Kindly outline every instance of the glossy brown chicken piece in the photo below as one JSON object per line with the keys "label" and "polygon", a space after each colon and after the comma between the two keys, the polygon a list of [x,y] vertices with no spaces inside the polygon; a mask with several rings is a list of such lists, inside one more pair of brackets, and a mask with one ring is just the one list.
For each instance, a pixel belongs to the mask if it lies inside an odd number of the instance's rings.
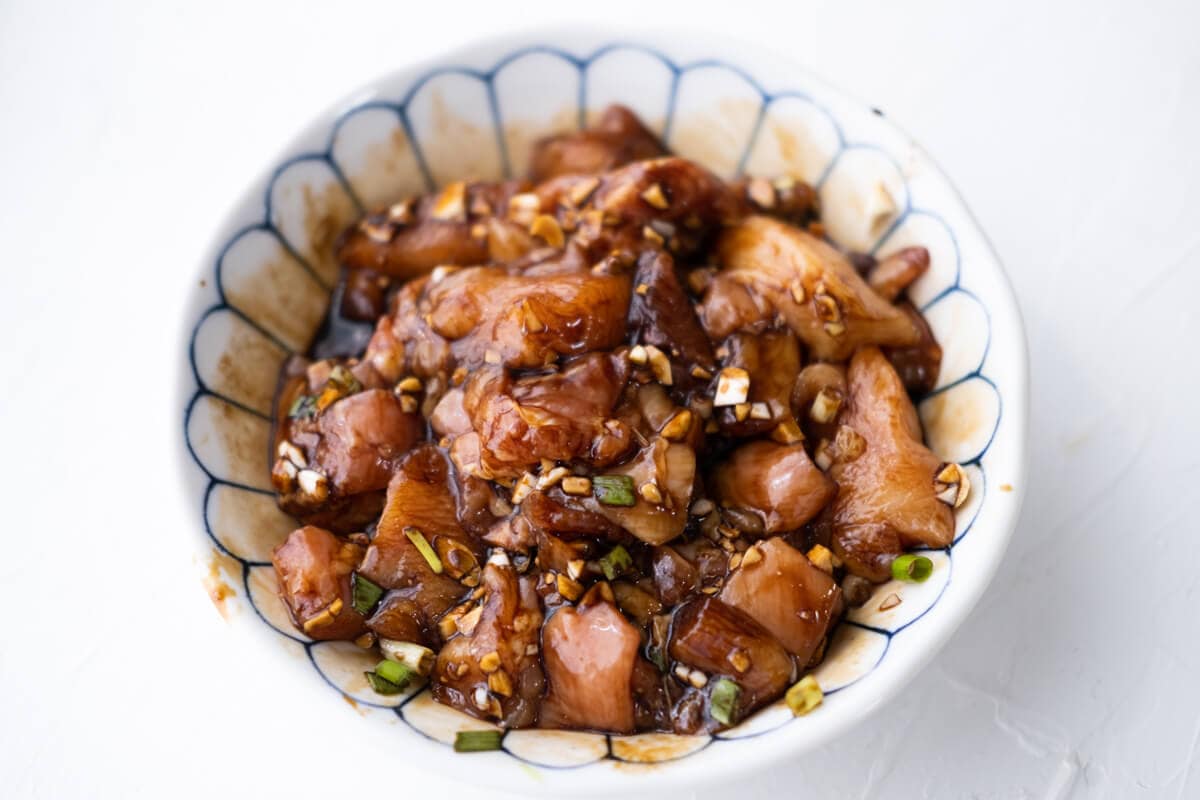
{"label": "glossy brown chicken piece", "polygon": [[738,683],[741,689],[738,712],[743,715],[777,696],[791,681],[794,671],[792,659],[784,648],[768,630],[741,611],[714,597],[700,597],[685,604],[676,612],[670,643],[669,653],[672,659],[710,675],[724,675]]}
{"label": "glossy brown chicken piece", "polygon": [[833,550],[845,560],[850,571],[876,581],[887,580],[891,561],[905,548],[920,545],[937,548],[948,546],[954,535],[954,519],[951,506],[938,499],[934,482],[943,462],[923,445],[917,414],[896,371],[877,348],[869,347],[857,351],[848,370],[849,400],[842,422],[862,439],[861,454],[836,453],[830,472],[840,489],[833,508]]}
{"label": "glossy brown chicken piece", "polygon": [[501,475],[515,476],[545,459],[556,461],[584,460],[602,467],[610,464],[626,452],[632,443],[632,435],[610,416],[626,380],[629,362],[619,355],[592,353],[571,362],[560,371],[514,379],[498,367],[484,369],[474,373],[464,386],[463,406],[479,439],[483,458],[479,472],[486,477]]}
{"label": "glossy brown chicken piece", "polygon": [[531,726],[536,720],[545,684],[539,651],[539,633],[542,627],[542,615],[532,577],[521,576],[508,564],[488,563],[483,574],[484,597],[458,618],[459,634],[450,639],[438,654],[433,673],[432,691],[435,698],[475,716],[515,728]]}
{"label": "glossy brown chicken piece", "polygon": [[[660,437],[651,441],[626,463],[604,470],[604,474],[630,476],[636,493],[634,506],[605,505],[591,496],[581,498],[565,495],[557,488],[551,495],[569,507],[590,511],[608,520],[642,542],[653,545],[668,542],[681,534],[686,524],[695,480],[696,464],[694,451],[686,444],[672,443]],[[653,484],[663,499],[656,501],[648,500],[641,492],[646,484]]]}
{"label": "glossy brown chicken piece", "polygon": [[589,557],[591,548],[589,542],[585,540],[570,541],[549,533],[543,529],[538,529],[537,534],[537,545],[536,566],[544,572],[559,574],[569,574],[571,562]]}
{"label": "glossy brown chicken piece", "polygon": [[281,508],[299,518],[349,532],[378,514],[382,500],[381,492],[387,485],[396,464],[424,435],[424,424],[418,414],[404,412],[398,399],[390,392],[379,389],[368,389],[335,401],[311,419],[288,420],[280,429],[280,441],[272,474]]}
{"label": "glossy brown chicken piece", "polygon": [[424,435],[424,426],[418,414],[404,412],[397,397],[393,393],[380,389],[369,389],[336,402],[318,417],[318,441],[312,452],[310,464],[327,476],[334,491],[341,494],[351,494],[385,488],[397,463]]}
{"label": "glossy brown chicken piece", "polygon": [[[622,244],[639,250],[648,241],[652,244],[662,244],[674,252],[691,252],[705,240],[708,228],[737,219],[745,211],[742,202],[720,179],[695,163],[678,157],[665,157],[651,160],[635,162],[604,176],[589,205],[601,212],[606,222],[612,221],[613,227],[623,232]],[[649,227],[658,237],[646,232]]]}
{"label": "glossy brown chicken piece", "polygon": [[762,518],[766,534],[775,534],[798,529],[819,513],[837,492],[837,486],[813,463],[800,443],[788,445],[760,440],[739,446],[716,468],[715,495],[722,505],[750,511]]}
{"label": "glossy brown chicken piece", "polygon": [[841,591],[830,575],[811,564],[806,556],[777,537],[754,545],[762,559],[748,560],[743,555],[743,565],[731,573],[718,597],[727,604],[738,609],[764,627],[794,655],[801,666],[808,664],[821,646],[840,607]]}
{"label": "glossy brown chicken piece", "polygon": [[380,638],[421,644],[427,646],[437,646],[440,642],[432,621],[446,608],[439,601],[437,594],[424,591],[421,586],[416,585],[387,592],[367,621],[367,627]]}
{"label": "glossy brown chicken piece", "polygon": [[760,334],[734,333],[725,340],[723,347],[728,354],[722,361],[722,367],[734,367],[744,369],[750,378],[747,402],[751,404],[749,413],[740,413],[734,406],[719,407],[715,416],[724,434],[741,437],[769,433],[782,423],[793,421],[792,402],[793,387],[800,370],[800,350],[795,336],[789,330],[764,332]]}
{"label": "glossy brown chicken piece", "polygon": [[743,178],[733,181],[732,188],[743,195],[749,207],[756,212],[771,216],[795,225],[804,226],[815,220],[817,215],[818,197],[815,188],[808,184],[788,176],[781,176],[772,181],[762,177]]}
{"label": "glossy brown chicken piece", "polygon": [[928,324],[918,311],[909,302],[901,302],[897,307],[910,318],[920,331],[920,339],[918,343],[909,347],[883,348],[883,352],[899,375],[907,391],[918,396],[928,393],[936,387],[940,371],[942,356],[942,349],[934,337]]}
{"label": "glossy brown chicken piece", "polygon": [[806,232],[767,217],[755,216],[725,230],[717,244],[718,258],[724,266],[713,278],[698,309],[699,318],[712,339],[720,339],[737,330],[761,331],[779,317],[805,344],[813,358],[825,360],[844,360],[859,346],[870,344],[901,346],[916,344],[920,334],[909,319],[869,288],[843,254]]}
{"label": "glossy brown chicken piece", "polygon": [[556,178],[539,185],[532,194],[538,199],[532,214],[553,215],[560,230],[568,236],[563,262],[576,268],[595,267],[612,274],[624,273],[643,250],[662,249],[685,257],[697,252],[710,238],[718,225],[739,217],[745,209],[738,196],[707,170],[685,159],[664,157],[634,163],[599,176],[570,175]]}
{"label": "glossy brown chicken piece", "polygon": [[406,373],[426,377],[458,367],[471,371],[489,363],[514,368],[537,368],[553,363],[557,358],[612,348],[622,343],[630,289],[628,276],[593,274],[587,271],[535,276],[512,274],[501,268],[483,267],[458,270],[436,280],[414,281],[396,296],[392,313],[382,318],[367,348],[365,360],[389,380],[397,380]]}
{"label": "glossy brown chicken piece", "polygon": [[880,297],[892,302],[896,301],[909,285],[926,272],[930,264],[930,255],[925,247],[915,246],[903,248],[881,259],[873,266],[866,276],[868,284]]}
{"label": "glossy brown chicken piece", "polygon": [[407,283],[393,298],[389,313],[379,318],[363,357],[364,363],[369,364],[381,378],[391,385],[410,374],[426,378],[451,369],[452,357],[449,342],[431,329],[425,317],[424,294],[430,278],[418,278]]}
{"label": "glossy brown chicken piece", "polygon": [[[435,194],[399,202],[370,214],[343,233],[336,247],[336,256],[343,265],[352,269],[368,269],[399,278],[412,278],[423,274],[440,265],[470,265],[486,263],[493,259],[489,241],[489,225],[511,225],[493,218],[506,209],[511,197],[527,189],[528,185],[519,180],[500,183],[452,183]],[[512,255],[507,249],[502,255]]]}
{"label": "glossy brown chicken piece", "polygon": [[[481,545],[465,532],[458,521],[455,500],[449,484],[450,474],[444,455],[432,446],[427,445],[414,451],[403,461],[388,487],[387,504],[360,568],[362,574],[386,589],[414,589],[408,594],[421,614],[414,623],[425,630],[433,626],[434,618],[469,591],[469,585],[476,585],[484,554]],[[442,572],[435,572],[409,535],[408,531],[418,532],[436,552],[442,561]]]}
{"label": "glossy brown chicken piece", "polygon": [[660,613],[663,609],[663,605],[657,598],[652,588],[644,585],[648,582],[644,579],[638,583],[620,580],[614,581],[611,585],[617,607],[635,623],[644,628],[649,625],[652,617]]}
{"label": "glossy brown chicken piece", "polygon": [[653,548],[651,559],[652,574],[657,594],[662,603],[668,606],[673,606],[682,602],[700,587],[700,574],[694,565],[674,548],[668,545]]}
{"label": "glossy brown chicken piece", "polygon": [[712,347],[678,278],[674,260],[668,253],[656,250],[645,252],[639,257],[633,282],[635,289],[629,309],[629,325],[634,342],[655,346],[664,352],[672,355],[673,383],[677,385],[687,385],[693,368],[698,367],[711,373],[716,366]]}
{"label": "glossy brown chicken piece", "polygon": [[450,341],[457,364],[472,369],[491,362],[513,368],[537,368],[560,357],[613,348],[624,340],[624,324],[630,289],[628,277],[574,273],[537,277],[516,276],[494,268],[475,268],[454,273],[429,288],[426,298],[431,331]]}
{"label": "glossy brown chicken piece", "polygon": [[520,505],[519,514],[513,522],[522,522],[535,531],[550,533],[563,538],[573,538],[584,536],[620,541],[629,538],[619,526],[600,513],[566,502],[570,499],[560,492],[554,492],[555,496],[541,491],[533,491]]}
{"label": "glossy brown chicken piece", "polygon": [[612,104],[602,113],[593,126],[580,131],[548,137],[540,140],[534,145],[530,169],[530,178],[538,182],[563,175],[602,173],[633,161],[657,157],[666,153],[659,141],[627,107]]}
{"label": "glossy brown chicken piece", "polygon": [[471,420],[464,406],[464,391],[460,388],[455,388],[444,393],[436,405],[429,419],[430,426],[435,436],[440,437],[456,437],[472,431]]}
{"label": "glossy brown chicken piece", "polygon": [[565,606],[553,614],[545,625],[542,638],[548,693],[543,708],[543,724],[553,727],[572,727],[632,734],[635,728],[635,712],[632,682],[640,644],[639,632],[610,601],[599,599],[586,605],[582,601],[578,607]]}
{"label": "glossy brown chicken piece", "polygon": [[353,320],[373,322],[385,312],[387,293],[390,286],[390,278],[374,270],[351,270],[346,276],[340,309],[342,317]]}
{"label": "glossy brown chicken piece", "polygon": [[792,389],[792,405],[805,432],[816,443],[823,438],[832,439],[836,433],[836,423],[845,403],[848,392],[844,367],[839,364],[817,362],[804,367],[797,377]]}
{"label": "glossy brown chicken piece", "polygon": [[351,575],[362,559],[363,548],[340,539],[328,531],[308,525],[294,531],[273,551],[272,559],[281,595],[297,628],[314,640],[353,639],[366,629],[365,619],[352,607]]}

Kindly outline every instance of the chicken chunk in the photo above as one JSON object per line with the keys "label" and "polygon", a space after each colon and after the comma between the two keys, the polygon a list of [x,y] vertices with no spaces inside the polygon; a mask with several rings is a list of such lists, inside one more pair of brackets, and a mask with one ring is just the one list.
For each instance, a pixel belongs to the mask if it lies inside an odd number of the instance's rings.
{"label": "chicken chunk", "polygon": [[534,530],[553,534],[562,538],[572,538],[586,536],[620,541],[626,537],[621,528],[600,513],[563,502],[561,492],[558,499],[545,492],[533,491],[520,505],[520,513],[516,520],[525,523]]}
{"label": "chicken chunk", "polygon": [[[511,225],[494,215],[506,209],[512,196],[528,189],[528,185],[518,180],[500,183],[452,183],[438,193],[397,203],[369,214],[342,234],[336,246],[336,256],[343,265],[352,269],[368,269],[399,278],[412,278],[423,274],[440,265],[472,265],[492,261],[488,225]],[[512,256],[506,249],[501,255]]]}
{"label": "chicken chunk", "polygon": [[363,358],[392,381],[408,373],[423,377],[449,372],[456,367],[473,370],[490,363],[513,368],[538,368],[554,362],[558,357],[614,348],[625,339],[624,323],[629,303],[629,277],[577,271],[535,276],[515,274],[493,266],[458,270],[435,281],[425,280],[411,282],[395,298],[392,313],[381,318]]}
{"label": "chicken chunk", "polygon": [[883,348],[883,352],[899,375],[907,391],[918,396],[928,393],[936,387],[940,371],[942,356],[942,349],[936,340],[929,325],[921,314],[909,302],[902,302],[897,307],[910,318],[920,331],[920,340],[914,345],[906,347]]}
{"label": "chicken chunk", "polygon": [[716,468],[716,497],[723,506],[747,510],[762,517],[766,534],[775,534],[798,529],[820,512],[836,493],[837,487],[809,458],[802,443],[786,445],[760,440],[741,445]]}
{"label": "chicken chunk", "polygon": [[424,435],[424,426],[418,414],[403,412],[398,399],[393,393],[380,389],[371,389],[346,398],[333,404],[318,419],[319,440],[312,454],[311,465],[327,476],[335,492],[346,495],[385,488],[397,463]]}
{"label": "chicken chunk", "polygon": [[[484,555],[481,544],[463,530],[458,520],[455,499],[450,487],[450,471],[444,456],[436,449],[428,445],[414,451],[403,461],[388,488],[387,503],[360,570],[368,578],[387,589],[419,588],[419,595],[412,597],[425,612],[419,623],[426,625],[468,591],[464,583],[477,583],[479,566]],[[436,572],[410,536],[409,531],[424,538],[441,559],[442,571]]]}
{"label": "chicken chunk", "polygon": [[425,292],[430,282],[430,278],[418,278],[407,283],[393,298],[389,313],[380,317],[365,350],[363,361],[371,366],[388,384],[393,384],[410,374],[425,378],[448,372],[452,367],[452,355],[449,341],[433,330],[425,316],[428,312]]}
{"label": "chicken chunk", "polygon": [[531,179],[539,182],[561,175],[602,173],[633,161],[661,156],[666,152],[658,140],[627,107],[617,105],[607,107],[592,127],[576,132],[552,136],[539,140],[534,146],[530,170]]}
{"label": "chicken chunk", "polygon": [[734,190],[743,195],[748,206],[755,211],[797,225],[803,226],[817,219],[818,194],[814,187],[785,174],[772,180],[760,176],[737,179],[731,185]]}
{"label": "chicken chunk", "polygon": [[513,380],[501,368],[488,368],[475,372],[464,387],[463,406],[481,443],[481,475],[515,475],[545,459],[561,461],[580,459],[602,466],[609,464],[624,453],[632,443],[632,436],[611,418],[612,410],[624,386],[628,369],[627,359],[607,354],[593,353],[575,360],[558,372]]}
{"label": "chicken chunk", "polygon": [[792,405],[805,432],[815,443],[824,438],[832,439],[836,432],[836,423],[844,406],[847,393],[845,370],[842,366],[823,362],[816,362],[805,367],[797,377],[792,392]]}
{"label": "chicken chunk", "polygon": [[740,717],[778,695],[789,684],[794,672],[793,662],[787,651],[766,628],[739,610],[714,597],[700,597],[681,606],[675,615],[669,647],[670,656],[677,661],[712,676],[722,675],[734,680],[741,688],[738,711]]}
{"label": "chicken chunk", "polygon": [[543,708],[543,725],[576,727],[618,733],[633,733],[635,726],[635,711],[633,681],[640,643],[639,632],[610,601],[599,600],[592,604],[561,608],[550,617],[543,630],[543,646],[548,693]]}
{"label": "chicken chunk", "polygon": [[715,366],[712,346],[700,325],[676,272],[674,260],[668,253],[653,250],[642,253],[638,261],[633,283],[636,288],[629,308],[629,325],[635,342],[655,346],[664,352],[672,354],[673,385],[685,385],[691,380],[691,370],[696,367],[712,372]]}
{"label": "chicken chunk", "polygon": [[377,514],[381,506],[381,491],[386,487],[396,465],[424,435],[424,423],[418,414],[404,412],[398,399],[391,392],[380,389],[367,389],[337,400],[311,418],[289,420],[281,429],[281,438],[272,475],[282,509],[301,519],[312,522],[319,520],[339,530],[353,530]]}
{"label": "chicken chunk", "polygon": [[391,284],[390,277],[368,269],[350,271],[344,277],[344,284],[339,309],[342,317],[348,320],[367,322],[373,322],[386,311],[386,297]]}
{"label": "chicken chunk", "polygon": [[938,498],[935,482],[943,462],[922,443],[919,422],[914,408],[897,373],[878,348],[866,347],[855,353],[848,371],[849,398],[843,424],[862,440],[862,446],[835,454],[830,474],[840,487],[833,509],[833,548],[853,573],[877,581],[888,579],[890,562],[903,548],[921,545],[938,548],[948,546],[953,538],[955,525],[952,507]]}
{"label": "chicken chunk", "polygon": [[352,607],[351,576],[363,557],[363,547],[340,539],[328,531],[312,526],[306,526],[293,531],[286,540],[274,549],[272,558],[280,593],[295,625],[310,637],[320,640],[353,639],[366,629],[365,618]]}
{"label": "chicken chunk", "polygon": [[[635,495],[633,506],[610,505],[599,502],[594,496],[576,497],[563,494],[557,487],[550,493],[553,498],[568,507],[592,512],[608,520],[638,540],[653,545],[666,543],[684,531],[695,480],[696,463],[694,451],[688,445],[669,442],[662,438],[655,438],[627,463],[606,469],[604,475],[632,477]],[[647,499],[647,485],[654,485],[662,500]]]}
{"label": "chicken chunk", "polygon": [[771,432],[780,424],[794,422],[791,402],[793,386],[800,371],[800,350],[795,336],[788,330],[753,335],[737,332],[725,339],[724,349],[728,354],[723,361],[723,366],[744,369],[750,378],[747,400],[753,413],[741,413],[733,406],[719,407],[715,416],[724,434],[735,436],[751,436]]}
{"label": "chicken chunk", "polygon": [[693,228],[719,224],[738,218],[744,208],[735,194],[718,178],[693,161],[673,156],[635,162],[607,174],[593,197],[593,207],[619,220],[617,225],[648,225],[653,222],[677,225],[681,228]]}
{"label": "chicken chunk", "polygon": [[724,231],[717,244],[717,252],[724,269],[714,276],[698,309],[700,321],[712,339],[723,339],[735,330],[761,331],[773,323],[777,316],[804,342],[814,359],[841,360],[850,356],[857,347],[870,344],[905,346],[917,343],[920,334],[910,319],[870,289],[843,254],[808,233],[767,217],[753,216]]}
{"label": "chicken chunk", "polygon": [[463,390],[455,388],[444,394],[434,408],[429,420],[431,429],[437,437],[455,437],[468,433],[472,430],[470,418],[465,409]]}
{"label": "chicken chunk", "polygon": [[[460,634],[451,638],[438,654],[433,673],[432,693],[436,699],[472,715],[514,728],[530,726],[536,721],[545,681],[539,657],[539,632],[542,627],[542,616],[533,578],[519,576],[511,566],[489,563],[483,573],[484,598],[459,618]],[[476,614],[477,622],[467,621]]]}
{"label": "chicken chunk", "polygon": [[868,284],[881,297],[891,302],[895,302],[908,286],[927,271],[930,264],[930,255],[925,247],[915,246],[904,248],[881,259],[873,266],[866,276]]}
{"label": "chicken chunk", "polygon": [[764,627],[794,655],[801,666],[808,664],[820,647],[840,607],[841,590],[830,575],[811,564],[805,555],[778,538],[772,538],[754,545],[761,558],[753,562],[744,557],[742,566],[730,574],[719,596],[722,601],[738,609]]}
{"label": "chicken chunk", "polygon": [[445,607],[438,607],[436,594],[424,591],[421,586],[411,586],[403,589],[390,591],[385,594],[367,622],[367,627],[380,638],[421,644],[427,646],[437,646],[440,642],[434,628],[434,621]]}
{"label": "chicken chunk", "polygon": [[671,606],[677,605],[700,586],[700,577],[696,567],[673,547],[665,545],[653,548],[651,559],[653,579],[658,598],[666,605]]}

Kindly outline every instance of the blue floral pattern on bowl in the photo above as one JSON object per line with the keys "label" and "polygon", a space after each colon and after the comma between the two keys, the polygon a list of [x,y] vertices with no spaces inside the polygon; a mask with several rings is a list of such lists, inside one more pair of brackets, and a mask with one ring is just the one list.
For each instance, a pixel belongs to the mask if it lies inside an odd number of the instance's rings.
{"label": "blue floral pattern on bowl", "polygon": [[[330,253],[334,236],[362,210],[466,176],[490,179],[522,173],[530,142],[546,133],[584,126],[590,116],[612,101],[628,104],[675,150],[723,174],[790,174],[818,188],[828,235],[843,246],[879,254],[918,242],[930,248],[932,267],[910,291],[946,350],[940,382],[918,405],[930,445],[945,460],[965,464],[974,491],[958,513],[954,545],[929,554],[937,568],[925,584],[888,584],[846,618],[816,674],[828,698],[819,713],[796,721],[781,701],[717,736],[617,735],[532,730],[506,732],[501,753],[473,757],[499,764],[507,759],[546,769],[596,770],[611,762],[654,763],[686,758],[709,746],[739,748],[752,761],[750,739],[805,725],[828,736],[857,717],[839,711],[843,696],[895,669],[869,696],[878,699],[925,660],[915,634],[952,594],[962,567],[971,586],[949,615],[962,619],[994,569],[1020,496],[1005,481],[1020,474],[1023,456],[1024,356],[1015,309],[994,257],[947,182],[909,140],[885,121],[802,73],[786,73],[793,82],[776,91],[737,64],[705,58],[682,61],[650,47],[616,42],[575,52],[557,47],[523,46],[502,54],[484,68],[454,62],[392,79],[376,94],[315,125],[236,211],[193,302],[183,433],[209,554],[206,563],[208,586],[225,611],[245,610],[285,648],[301,654],[330,687],[372,712],[388,714],[445,748],[458,730],[492,727],[434,702],[426,689],[387,699],[371,693],[361,674],[374,658],[350,643],[312,641],[293,628],[276,593],[269,552],[295,524],[276,508],[268,477],[270,405],[277,368],[289,354],[302,351],[320,322],[338,271]],[[1020,409],[1007,446],[995,448],[1010,402]],[[997,357],[992,328],[997,307],[1009,332]],[[977,520],[993,514],[988,542],[972,548]]]}

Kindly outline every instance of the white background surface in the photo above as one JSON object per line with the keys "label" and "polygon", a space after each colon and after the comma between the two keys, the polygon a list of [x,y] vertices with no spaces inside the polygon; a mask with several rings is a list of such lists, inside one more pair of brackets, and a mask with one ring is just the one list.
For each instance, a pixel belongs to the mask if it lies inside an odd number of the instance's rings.
{"label": "white background surface", "polygon": [[[646,2],[486,4],[319,3],[67,4],[0,0],[0,421],[0,495],[4,509],[0,566],[0,795],[21,797],[438,796],[467,794],[457,783],[360,757],[351,710],[337,730],[318,729],[229,632],[194,579],[191,524],[177,489],[175,381],[183,351],[179,310],[209,236],[242,187],[310,116],[365,80],[462,40],[514,27],[588,19],[661,29],[679,25],[675,10]],[[1032,468],[1023,520],[996,581],[958,635],[903,696],[839,741],[731,787],[696,787],[695,797],[1163,797],[1200,798],[1200,635],[1200,526],[1193,508],[1200,461],[1197,298],[1200,294],[1200,9],[1195,3],[851,3],[784,3],[782,11],[742,1],[708,14],[688,3],[688,21],[793,54],[836,84],[882,109],[920,140],[957,183],[1008,267],[1026,320],[1032,363]]]}

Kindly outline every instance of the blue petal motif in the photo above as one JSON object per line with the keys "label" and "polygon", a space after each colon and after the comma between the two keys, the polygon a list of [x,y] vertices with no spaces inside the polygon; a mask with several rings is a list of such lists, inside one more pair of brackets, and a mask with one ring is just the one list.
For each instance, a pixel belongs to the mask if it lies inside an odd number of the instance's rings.
{"label": "blue petal motif", "polygon": [[[525,143],[537,134],[585,125],[588,115],[611,102],[627,103],[673,147],[723,173],[792,174],[816,185],[828,212],[827,231],[841,244],[882,256],[911,243],[930,249],[932,268],[909,292],[931,321],[947,352],[942,382],[919,406],[932,448],[944,459],[965,463],[973,493],[957,514],[957,543],[967,536],[987,499],[986,455],[1003,413],[1001,394],[985,373],[991,324],[986,306],[962,285],[963,263],[955,230],[938,214],[921,206],[921,189],[909,184],[894,155],[869,142],[848,141],[842,122],[803,91],[767,92],[755,78],[733,64],[707,60],[681,64],[643,45],[613,43],[582,56],[543,46],[516,49],[485,71],[458,65],[439,67],[419,77],[399,97],[373,99],[350,108],[331,125],[324,150],[300,153],[277,166],[265,191],[262,218],[232,233],[213,266],[213,287],[205,290],[211,305],[197,316],[188,351],[195,389],[184,410],[184,440],[207,480],[202,499],[204,526],[216,547],[241,562],[247,597],[258,615],[295,648],[303,647],[326,682],[366,705],[391,706],[413,730],[449,746],[457,729],[490,727],[434,702],[426,690],[384,702],[356,682],[363,655],[347,643],[315,643],[295,631],[275,590],[269,549],[285,535],[292,521],[276,509],[268,480],[269,394],[260,371],[245,374],[222,364],[224,354],[253,350],[272,363],[305,346],[321,316],[337,272],[328,248],[342,223],[369,207],[470,175],[484,179],[522,172]],[[890,611],[856,610],[839,630],[818,673],[828,695],[836,695],[886,660],[891,641],[932,609],[950,584],[954,547],[930,555],[940,562],[936,579],[918,587],[902,586],[904,603]],[[600,759],[637,760],[644,741],[674,741],[680,759],[709,746],[710,738],[621,737],[530,731],[505,736],[504,751],[484,758],[516,758],[543,768],[581,768]],[[733,739],[762,735],[792,722],[776,705],[719,737]],[[726,133],[719,149],[689,136],[688,120],[704,118]],[[836,209],[850,199],[869,211],[867,220],[838,217]],[[538,737],[576,736],[571,746],[555,750]],[[534,86],[547,102],[532,106],[523,95]],[[983,330],[986,335],[956,338],[963,330]],[[639,74],[638,85],[629,86],[627,75]]]}

